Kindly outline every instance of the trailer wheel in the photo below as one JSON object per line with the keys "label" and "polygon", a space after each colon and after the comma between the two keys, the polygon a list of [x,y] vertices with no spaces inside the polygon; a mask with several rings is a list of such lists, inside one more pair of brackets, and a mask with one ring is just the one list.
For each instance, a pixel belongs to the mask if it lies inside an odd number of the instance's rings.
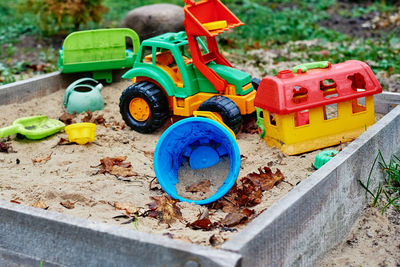
{"label": "trailer wheel", "polygon": [[242,121],[242,117],[239,109],[235,103],[230,99],[224,96],[216,95],[203,102],[198,109],[200,111],[209,111],[214,112],[221,116],[224,123],[236,134],[238,133],[241,127]]}
{"label": "trailer wheel", "polygon": [[162,126],[168,118],[169,112],[169,107],[167,99],[162,90],[156,85],[149,82],[145,81],[133,84],[124,90],[120,98],[119,106],[122,117],[126,124],[132,129],[141,133],[151,133]]}

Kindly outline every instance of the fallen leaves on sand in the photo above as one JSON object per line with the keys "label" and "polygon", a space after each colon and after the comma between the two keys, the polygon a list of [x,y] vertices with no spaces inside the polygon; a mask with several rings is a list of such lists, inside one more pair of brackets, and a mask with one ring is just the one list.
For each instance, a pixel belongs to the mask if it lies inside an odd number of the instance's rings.
{"label": "fallen leaves on sand", "polygon": [[36,164],[43,163],[47,163],[51,158],[52,153],[51,153],[47,156],[43,157],[39,157],[32,160],[33,163]]}
{"label": "fallen leaves on sand", "polygon": [[65,201],[60,202],[60,204],[64,207],[68,209],[72,209],[75,208],[75,203],[68,200]]}
{"label": "fallen leaves on sand", "polygon": [[168,224],[169,225],[173,224],[176,220],[182,220],[182,214],[179,207],[176,204],[178,201],[166,196],[155,196],[150,198],[154,201],[148,204],[149,208],[150,209],[146,212],[148,217],[156,218],[162,223]]}
{"label": "fallen leaves on sand", "polygon": [[13,151],[12,147],[7,143],[5,142],[0,142],[0,152],[7,153],[9,153]]}
{"label": "fallen leaves on sand", "polygon": [[192,184],[193,185],[188,186],[185,188],[187,192],[198,193],[196,192],[208,193],[210,190],[211,183],[210,180],[204,179],[206,180],[201,180],[200,182]]}
{"label": "fallen leaves on sand", "polygon": [[47,210],[49,206],[43,201],[39,201],[41,200],[37,201],[31,204],[30,206],[37,208],[43,209]]}
{"label": "fallen leaves on sand", "polygon": [[230,227],[235,226],[244,222],[249,218],[244,214],[240,212],[235,212],[233,213],[228,213],[224,219],[222,219],[221,224],[226,227]]}
{"label": "fallen leaves on sand", "polygon": [[127,156],[120,156],[118,157],[107,157],[100,160],[103,170],[99,172],[104,173],[109,173],[113,175],[121,176],[122,177],[127,177],[136,176],[139,174],[131,170],[131,166],[132,167],[130,162],[125,162]]}
{"label": "fallen leaves on sand", "polygon": [[64,124],[69,125],[75,123],[76,113],[75,111],[73,114],[71,114],[64,112],[59,118],[59,120],[63,122]]}
{"label": "fallen leaves on sand", "polygon": [[271,169],[268,167],[264,167],[263,169],[261,168],[258,169],[259,173],[254,172],[249,174],[245,177],[252,181],[252,183],[256,186],[260,186],[263,191],[265,191],[269,190],[273,188],[275,184],[283,180],[284,176],[283,175],[279,169],[277,169],[275,173],[272,173]]}
{"label": "fallen leaves on sand", "polygon": [[226,195],[209,206],[212,208],[217,209],[221,209],[228,214],[221,222],[222,225],[226,227],[231,227],[247,221],[255,215],[255,211],[247,208],[249,207],[253,207],[261,203],[262,192],[272,189],[274,185],[283,180],[284,177],[278,168],[274,174],[268,166],[263,168],[259,168],[258,173],[255,172],[251,173],[240,179],[240,183],[234,185]]}
{"label": "fallen leaves on sand", "polygon": [[207,208],[205,210],[198,215],[198,219],[195,221],[186,225],[186,227],[190,227],[192,229],[197,230],[201,229],[202,230],[208,231],[213,229],[219,224],[215,223],[212,223],[210,219],[209,218],[209,212]]}
{"label": "fallen leaves on sand", "polygon": [[105,125],[106,120],[105,119],[103,115],[101,114],[96,117],[94,117],[92,112],[89,109],[89,111],[85,113],[87,114],[82,120],[82,122],[93,123],[97,125]]}

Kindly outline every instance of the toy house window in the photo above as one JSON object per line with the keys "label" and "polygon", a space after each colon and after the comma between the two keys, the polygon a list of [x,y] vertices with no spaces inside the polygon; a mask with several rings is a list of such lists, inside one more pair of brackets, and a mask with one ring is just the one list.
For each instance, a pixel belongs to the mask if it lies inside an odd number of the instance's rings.
{"label": "toy house window", "polygon": [[337,97],[338,95],[336,82],[332,79],[326,79],[322,81],[320,81],[320,89],[322,92],[325,99],[328,99],[332,97]]}
{"label": "toy house window", "polygon": [[354,91],[358,92],[362,92],[366,91],[366,83],[363,75],[359,73],[355,73],[354,75],[351,75],[347,77],[350,81],[351,79],[351,87]]}
{"label": "toy house window", "polygon": [[308,97],[308,92],[307,88],[306,88],[299,86],[294,86],[293,91],[292,101],[297,104],[300,103],[307,101]]}
{"label": "toy house window", "polygon": [[330,120],[338,117],[338,108],[337,103],[333,103],[335,104],[332,104],[324,106],[324,120]]}
{"label": "toy house window", "polygon": [[365,97],[360,97],[362,98],[353,99],[352,102],[352,113],[354,114],[359,113],[365,111],[366,111],[366,101]]}
{"label": "toy house window", "polygon": [[309,124],[309,110],[301,110],[303,111],[295,112],[294,115],[294,119],[295,127],[297,127],[307,125]]}
{"label": "toy house window", "polygon": [[269,121],[270,125],[275,126],[277,125],[276,120],[276,114],[270,112],[269,115]]}

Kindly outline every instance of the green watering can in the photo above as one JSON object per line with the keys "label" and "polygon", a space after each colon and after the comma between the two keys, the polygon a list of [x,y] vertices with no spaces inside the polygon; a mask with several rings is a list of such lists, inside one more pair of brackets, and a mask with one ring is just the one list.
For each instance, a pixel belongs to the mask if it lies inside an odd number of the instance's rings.
{"label": "green watering can", "polygon": [[51,135],[56,133],[65,128],[65,124],[58,120],[54,119],[50,119],[46,116],[34,116],[32,117],[28,117],[20,118],[14,121],[11,126],[6,127],[0,129],[0,138],[19,133],[25,136],[26,138],[35,140],[44,138]]}

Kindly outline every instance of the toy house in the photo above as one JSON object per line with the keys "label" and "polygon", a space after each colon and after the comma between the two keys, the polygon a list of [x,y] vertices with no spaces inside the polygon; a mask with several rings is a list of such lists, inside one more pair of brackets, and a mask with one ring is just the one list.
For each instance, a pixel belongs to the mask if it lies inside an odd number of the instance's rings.
{"label": "toy house", "polygon": [[353,140],[375,122],[373,95],[382,92],[380,84],[367,64],[360,61],[351,60],[341,63],[332,65],[328,62],[317,62],[297,66],[291,70],[280,71],[276,77],[267,77],[263,78],[258,89],[255,101],[259,134],[270,146],[275,146],[288,155],[293,155],[334,145]]}

